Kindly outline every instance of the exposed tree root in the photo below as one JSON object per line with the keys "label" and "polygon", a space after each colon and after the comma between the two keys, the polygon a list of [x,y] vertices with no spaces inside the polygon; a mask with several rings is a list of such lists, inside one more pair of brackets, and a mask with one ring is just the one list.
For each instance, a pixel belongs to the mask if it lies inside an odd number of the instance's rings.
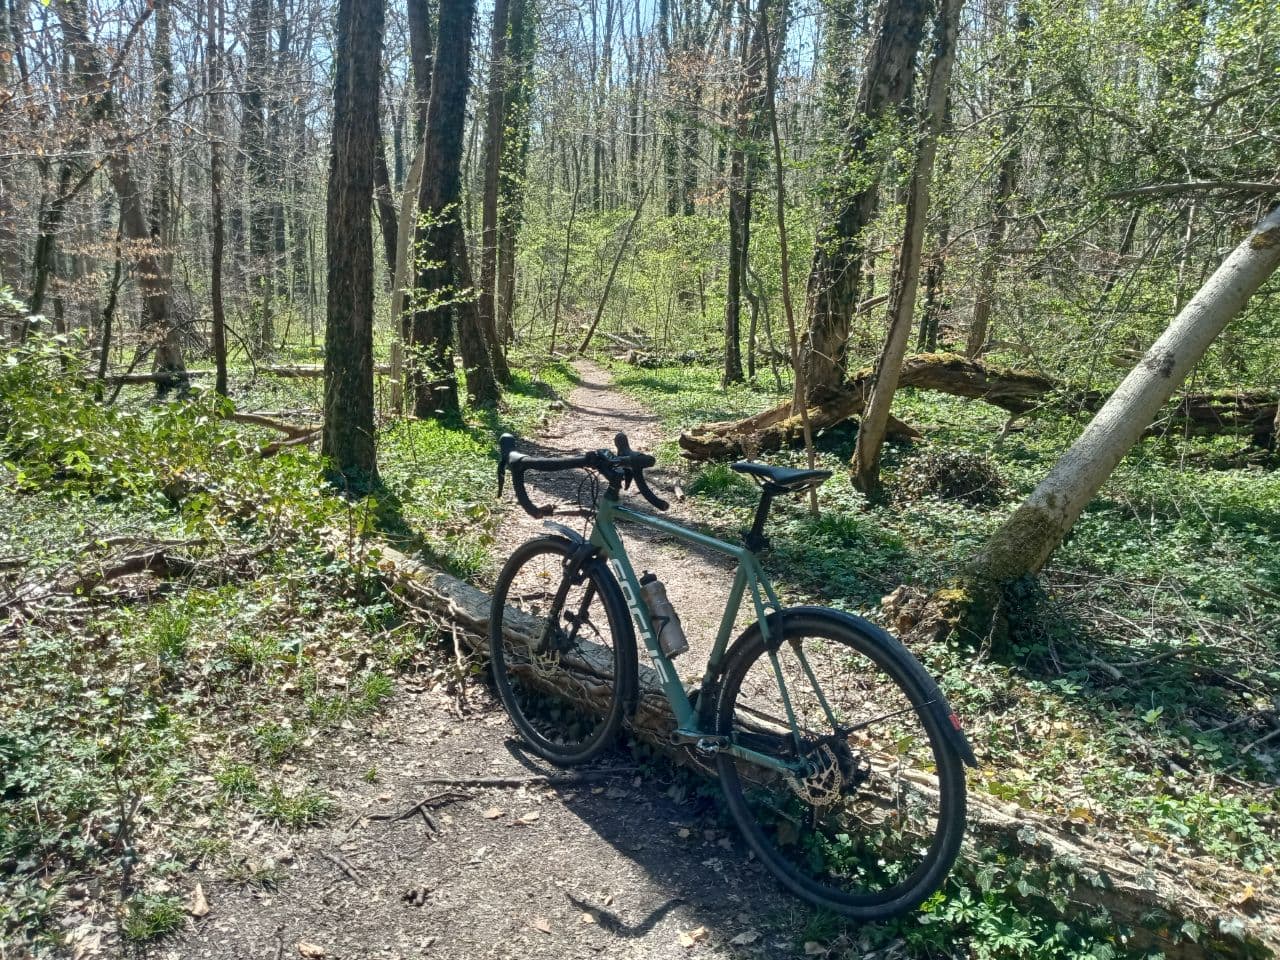
{"label": "exposed tree root", "polygon": [[[950,354],[918,354],[905,359],[898,386],[937,391],[990,403],[1017,416],[1054,402],[1062,392],[1062,385],[1050,378],[1029,371],[1004,368]],[[1193,393],[1181,398],[1152,429],[1161,431],[1174,424],[1183,432],[1197,434],[1232,433],[1249,435],[1255,444],[1266,447],[1275,444],[1276,419],[1280,408],[1280,392],[1256,391]],[[696,460],[725,459],[754,455],[801,443],[801,420],[786,403],[751,417],[703,425],[682,433],[679,443],[688,458]],[[869,398],[875,369],[866,367],[851,376],[840,391],[818,396],[807,412],[814,431],[826,430],[861,414]],[[1094,392],[1070,397],[1071,409],[1093,413],[1106,400],[1106,394]],[[891,418],[888,434],[920,436],[901,422]]]}
{"label": "exposed tree root", "polygon": [[[976,791],[969,798],[970,836],[979,847],[995,847],[1068,878],[1068,890],[1056,906],[1043,897],[1035,897],[1036,910],[1056,912],[1066,918],[1092,922],[1104,909],[1117,927],[1131,927],[1130,948],[1160,950],[1167,956],[1190,960],[1226,956],[1270,956],[1280,949],[1280,899],[1250,876],[1215,862],[1159,851],[1137,860],[1118,839],[1099,827],[1060,823]],[[374,557],[388,588],[416,606],[456,622],[464,642],[483,655],[489,625],[490,595],[382,544],[371,550],[368,545],[334,540],[335,549]],[[711,769],[686,748],[673,746],[669,737],[675,725],[652,670],[641,664],[639,705],[631,729],[637,737],[655,746],[680,763],[711,775]],[[911,775],[919,790],[937,789],[927,772]]]}

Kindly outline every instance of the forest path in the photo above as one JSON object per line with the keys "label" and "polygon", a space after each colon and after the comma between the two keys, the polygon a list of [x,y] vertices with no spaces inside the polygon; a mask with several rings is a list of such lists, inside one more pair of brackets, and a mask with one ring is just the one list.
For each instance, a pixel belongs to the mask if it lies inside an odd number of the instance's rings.
{"label": "forest path", "polygon": [[[186,937],[157,949],[152,956],[280,959],[313,956],[299,945],[315,945],[328,958],[640,958],[715,957],[775,958],[796,956],[810,914],[752,859],[724,814],[687,776],[619,750],[588,768],[582,780],[528,755],[486,683],[470,682],[460,700],[441,682],[439,664],[426,663],[420,676],[403,676],[386,710],[368,730],[351,728],[313,746],[316,782],[338,805],[328,827],[297,834],[265,827],[248,815],[228,857],[239,864],[240,881],[227,880],[225,865],[201,877],[211,911]],[[606,370],[583,362],[581,383],[566,400],[564,410],[529,448],[548,452],[612,446],[613,433],[623,428],[635,449],[651,449],[661,436],[659,419],[613,388]],[[695,649],[676,663],[693,665],[710,640],[719,608],[706,589],[709,579],[728,585],[727,567],[717,559],[679,553],[661,538],[629,537],[634,563],[659,570],[688,628]],[[499,554],[543,528],[509,503],[498,534]],[[542,486],[541,498],[578,489],[563,476],[539,479],[566,487]],[[655,469],[656,490],[666,496],[670,477]],[[426,797],[427,817],[414,809]],[[274,882],[245,882],[251,874]]]}
{"label": "forest path", "polygon": [[[693,547],[656,531],[632,526],[621,528],[627,552],[637,573],[651,569],[663,582],[690,641],[690,650],[675,662],[686,681],[699,681],[716,635],[734,573],[733,561],[725,555]],[[661,420],[635,399],[614,388],[609,371],[590,361],[580,359],[575,366],[581,381],[565,401],[563,412],[532,442],[519,444],[522,451],[552,456],[602,448],[614,450],[617,432],[626,432],[630,446],[636,451],[653,452],[664,438]],[[582,470],[548,475],[532,471],[525,477],[535,504],[577,502],[586,475]],[[542,521],[527,516],[509,493],[498,537],[502,554],[526,539],[548,533]],[[693,519],[686,503],[679,502],[673,488],[674,472],[658,467],[645,472],[652,489],[672,506],[662,515],[681,522]],[[636,492],[623,493],[623,502],[630,507],[654,513]],[[748,602],[739,613],[739,629],[755,618]],[[552,518],[585,533],[588,524],[578,519]]]}

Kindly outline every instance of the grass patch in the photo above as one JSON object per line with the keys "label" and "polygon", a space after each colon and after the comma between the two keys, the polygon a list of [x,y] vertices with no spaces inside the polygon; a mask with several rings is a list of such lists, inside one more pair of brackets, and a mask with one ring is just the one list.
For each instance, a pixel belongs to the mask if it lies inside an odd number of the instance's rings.
{"label": "grass patch", "polygon": [[185,923],[186,911],[180,898],[166,894],[144,894],[133,897],[129,902],[122,924],[122,932],[126,939],[135,943],[145,943],[155,941],[176,933]]}

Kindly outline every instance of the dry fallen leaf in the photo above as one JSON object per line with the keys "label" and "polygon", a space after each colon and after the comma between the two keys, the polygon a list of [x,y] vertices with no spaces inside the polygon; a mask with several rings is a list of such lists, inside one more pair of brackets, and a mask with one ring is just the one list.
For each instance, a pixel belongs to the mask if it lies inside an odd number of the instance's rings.
{"label": "dry fallen leaf", "polygon": [[518,818],[517,822],[524,825],[527,825],[531,824],[539,819],[540,815],[538,811],[531,811],[524,814]]}
{"label": "dry fallen leaf", "polygon": [[815,941],[807,941],[804,945],[804,954],[807,956],[816,956],[821,955],[825,956],[828,952],[828,948],[824,945]]}
{"label": "dry fallen leaf", "polygon": [[688,828],[680,828],[678,831],[678,836],[682,839],[687,839],[691,834],[691,830]]}
{"label": "dry fallen leaf", "polygon": [[735,946],[745,946],[754,943],[760,938],[760,934],[755,928],[744,931],[731,939],[729,943]]}
{"label": "dry fallen leaf", "polygon": [[209,914],[210,908],[201,884],[197,883],[188,901],[188,912],[193,916],[197,918],[201,918]]}
{"label": "dry fallen leaf", "polygon": [[545,934],[551,934],[551,924],[546,918],[538,918],[533,921],[532,926],[537,930]]}
{"label": "dry fallen leaf", "polygon": [[696,944],[704,941],[708,938],[709,934],[705,926],[701,926],[690,931],[679,933],[678,940],[681,946],[686,949],[690,949]]}
{"label": "dry fallen leaf", "polygon": [[499,818],[503,815],[504,811],[500,808],[495,806],[488,809],[483,813],[483,818],[492,820]]}
{"label": "dry fallen leaf", "polygon": [[300,956],[309,960],[318,960],[327,956],[325,948],[313,943],[306,941],[300,941],[297,946]]}
{"label": "dry fallen leaf", "polygon": [[591,912],[586,912],[581,915],[581,922],[584,924],[594,924],[596,921],[594,916]]}

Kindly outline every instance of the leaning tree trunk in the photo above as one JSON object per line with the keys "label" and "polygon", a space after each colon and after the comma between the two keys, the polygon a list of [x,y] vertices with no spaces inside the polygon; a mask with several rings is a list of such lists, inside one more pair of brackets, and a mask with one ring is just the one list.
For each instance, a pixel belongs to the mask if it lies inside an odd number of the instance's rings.
{"label": "leaning tree trunk", "polygon": [[852,461],[854,483],[870,498],[880,494],[879,465],[890,411],[913,322],[931,181],[938,140],[944,121],[948,88],[954,57],[962,0],[942,0],[936,20],[934,51],[923,112],[922,135],[906,203],[904,233],[889,311],[889,327],[885,346],[877,365],[875,379],[867,409],[860,423]]}
{"label": "leaning tree trunk", "polygon": [[340,0],[335,61],[336,71],[326,226],[328,269],[323,450],[333,477],[351,489],[368,489],[377,479],[374,416],[373,367],[373,266],[372,207],[374,188],[374,159],[369,148],[376,140],[384,10],[382,0]]}
{"label": "leaning tree trunk", "polygon": [[[845,180],[819,229],[808,282],[810,324],[800,358],[805,367],[804,380],[809,392],[838,388],[844,377],[851,320],[858,301],[864,253],[863,231],[874,217],[884,153],[891,147],[880,134],[886,122],[900,111],[910,94],[915,74],[915,62],[929,5],[921,0],[885,0],[881,4],[875,38],[867,57],[855,105],[856,119],[841,148],[840,177]],[[806,398],[797,397],[798,407]]]}
{"label": "leaning tree trunk", "polygon": [[1107,478],[1218,335],[1240,313],[1259,286],[1280,266],[1280,210],[1279,206],[1262,221],[1212,275],[1110,397],[1076,441],[1022,505],[1001,526],[969,568],[978,584],[997,586],[1039,571]]}

